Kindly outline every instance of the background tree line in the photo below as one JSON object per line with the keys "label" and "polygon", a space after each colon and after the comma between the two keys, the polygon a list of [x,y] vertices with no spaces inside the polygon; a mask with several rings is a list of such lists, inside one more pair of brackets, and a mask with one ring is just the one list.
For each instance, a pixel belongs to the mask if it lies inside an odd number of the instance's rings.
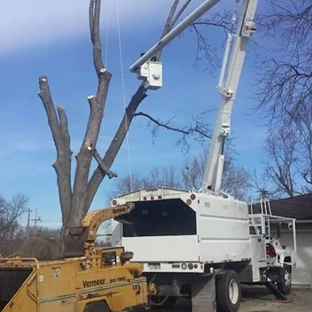
{"label": "background tree line", "polygon": [[16,194],[10,201],[0,195],[0,257],[11,257],[15,256],[34,257],[41,259],[51,259],[59,256],[59,229],[51,229],[38,226],[21,226],[21,217],[25,217],[28,209],[28,198],[22,194]]}
{"label": "background tree line", "polygon": [[[126,175],[116,180],[116,182],[113,190],[107,194],[108,200],[119,195],[143,188],[149,188],[166,187],[187,190],[201,190],[206,161],[207,152],[206,150],[196,157],[186,159],[183,165],[179,167],[169,164],[159,168],[153,168],[144,174],[138,172],[131,175]],[[242,200],[249,201],[254,185],[252,181],[250,172],[249,172],[242,167],[235,165],[235,159],[229,155],[226,158],[224,169],[223,190],[238,199]]]}

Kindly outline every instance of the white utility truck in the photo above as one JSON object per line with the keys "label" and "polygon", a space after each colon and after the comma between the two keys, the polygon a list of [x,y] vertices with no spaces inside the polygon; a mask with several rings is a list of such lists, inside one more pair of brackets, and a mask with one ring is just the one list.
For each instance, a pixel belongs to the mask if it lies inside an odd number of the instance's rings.
{"label": "white utility truck", "polygon": [[[149,281],[157,285],[158,295],[152,298],[154,304],[172,306],[179,295],[192,298],[192,312],[209,312],[213,311],[234,312],[239,308],[241,296],[240,283],[256,283],[266,285],[279,299],[285,299],[285,295],[290,291],[292,267],[295,263],[295,254],[279,243],[281,228],[292,229],[294,237],[293,250],[296,252],[295,219],[273,216],[268,202],[264,198],[256,205],[250,207],[246,204],[221,191],[224,159],[224,141],[230,133],[230,119],[250,35],[255,31],[254,16],[258,0],[243,0],[235,34],[229,32],[222,65],[218,89],[222,99],[210,148],[203,184],[200,190],[187,191],[165,188],[139,190],[120,196],[112,201],[112,206],[134,203],[136,208],[129,214],[116,219],[123,224],[119,227],[123,246],[134,252],[134,260],[144,263],[144,273]],[[207,0],[139,59],[130,69],[138,74],[139,78],[143,80],[147,89],[158,89],[162,83],[162,64],[155,59],[155,54],[193,22],[220,0]]]}

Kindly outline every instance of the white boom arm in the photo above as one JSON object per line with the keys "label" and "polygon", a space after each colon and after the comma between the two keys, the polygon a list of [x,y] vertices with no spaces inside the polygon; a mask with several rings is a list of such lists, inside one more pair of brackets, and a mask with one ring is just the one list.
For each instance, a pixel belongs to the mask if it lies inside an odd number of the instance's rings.
{"label": "white boom arm", "polygon": [[[212,189],[217,195],[221,187],[224,163],[224,145],[225,139],[230,133],[230,121],[232,109],[238,86],[246,53],[247,45],[250,36],[255,30],[254,21],[254,17],[258,0],[243,0],[242,9],[236,34],[234,35],[230,33],[228,37],[222,64],[219,82],[218,89],[222,96],[222,99],[214,131],[204,175],[202,189]],[[206,0],[196,9],[150,49],[130,67],[130,71],[138,73],[138,78],[145,80],[145,87],[149,89],[157,89],[162,86],[162,66],[159,62],[151,61],[157,52],[164,48],[170,42],[195,21],[221,0]],[[239,0],[234,1],[239,2]]]}
{"label": "white boom arm", "polygon": [[166,35],[151,48],[133,64],[129,67],[131,72],[137,72],[142,65],[147,61],[153,57],[156,53],[162,49],[169,43],[174,39],[195,21],[199,18],[216,4],[222,0],[206,0],[190,14],[176,26]]}
{"label": "white boom arm", "polygon": [[212,190],[217,194],[220,190],[222,181],[224,162],[224,147],[225,139],[230,133],[230,121],[233,105],[238,87],[238,85],[241,74],[246,53],[247,46],[250,36],[255,30],[254,17],[258,0],[244,0],[242,11],[239,21],[236,35],[229,34],[223,59],[219,82],[218,89],[222,96],[222,99],[210,147],[202,185],[204,189],[208,188]]}

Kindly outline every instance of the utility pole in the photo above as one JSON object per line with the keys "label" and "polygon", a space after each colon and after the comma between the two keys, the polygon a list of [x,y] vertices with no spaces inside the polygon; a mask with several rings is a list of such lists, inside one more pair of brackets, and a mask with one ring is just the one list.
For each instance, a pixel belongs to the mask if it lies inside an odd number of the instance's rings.
{"label": "utility pole", "polygon": [[30,208],[29,206],[27,209],[27,212],[28,216],[27,221],[26,236],[29,236],[30,224],[30,213],[33,212]]}
{"label": "utility pole", "polygon": [[34,228],[35,230],[38,222],[42,222],[40,215],[37,219],[37,208],[35,211],[35,218],[30,220],[33,221],[34,221]]}

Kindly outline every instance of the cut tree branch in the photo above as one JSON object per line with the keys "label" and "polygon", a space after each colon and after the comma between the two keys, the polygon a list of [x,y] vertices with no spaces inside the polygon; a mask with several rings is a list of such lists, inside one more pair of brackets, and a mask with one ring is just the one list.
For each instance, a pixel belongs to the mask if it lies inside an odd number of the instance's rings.
{"label": "cut tree branch", "polygon": [[93,156],[94,156],[94,157],[98,163],[99,167],[103,170],[105,174],[107,174],[110,179],[114,177],[116,177],[118,176],[117,173],[114,172],[108,169],[105,165],[100,155],[97,151],[95,148]]}
{"label": "cut tree branch", "polygon": [[[102,160],[102,162],[107,169],[109,169],[117,155],[124,140],[126,136],[136,111],[141,102],[145,99],[146,95],[146,90],[143,82],[137,90],[126,109],[125,113],[117,131],[108,148]],[[99,166],[94,172],[88,184],[88,195],[86,208],[90,206],[93,199],[97,190],[100,185],[106,174]]]}
{"label": "cut tree branch", "polygon": [[70,212],[72,191],[71,182],[71,158],[72,152],[70,148],[70,137],[68,129],[68,123],[65,111],[62,106],[57,108],[59,119],[58,119],[47,78],[46,76],[41,76],[39,79],[39,86],[40,90],[38,94],[41,99],[47,115],[50,128],[57,152],[57,159],[54,163],[53,166],[57,174],[57,182],[61,205],[63,221],[65,221]]}
{"label": "cut tree branch", "polygon": [[[58,108],[57,106],[57,110],[60,122],[60,130],[65,143],[69,148],[70,144],[70,136],[68,128],[68,122],[66,114],[63,106],[59,106]],[[72,155],[72,153],[70,150],[70,154]]]}
{"label": "cut tree branch", "polygon": [[77,155],[77,165],[74,186],[72,209],[75,211],[75,219],[81,220],[90,207],[86,202],[88,197],[88,182],[90,169],[100,130],[103,118],[110,80],[112,75],[105,69],[102,59],[102,51],[100,37],[100,18],[101,0],[91,0],[89,10],[90,34],[93,47],[93,61],[95,70],[98,77],[98,84],[96,96],[89,96],[88,99],[90,108],[90,112],[87,126],[84,138],[80,149]]}

